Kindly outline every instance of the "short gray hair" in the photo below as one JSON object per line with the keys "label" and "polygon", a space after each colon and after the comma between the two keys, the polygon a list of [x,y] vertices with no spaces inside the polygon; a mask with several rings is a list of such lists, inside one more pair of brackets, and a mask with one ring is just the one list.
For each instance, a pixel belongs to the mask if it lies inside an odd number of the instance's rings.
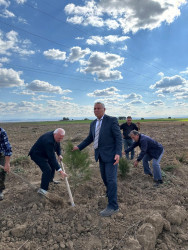
{"label": "short gray hair", "polygon": [[100,102],[96,102],[95,104],[94,102],[94,106],[97,104],[99,104],[103,106],[104,109],[105,107],[104,103]]}
{"label": "short gray hair", "polygon": [[140,135],[140,133],[136,130],[132,130],[129,134],[129,136],[134,135]]}
{"label": "short gray hair", "polygon": [[59,133],[61,135],[65,135],[65,130],[61,128],[57,128],[53,133],[54,134],[58,134]]}

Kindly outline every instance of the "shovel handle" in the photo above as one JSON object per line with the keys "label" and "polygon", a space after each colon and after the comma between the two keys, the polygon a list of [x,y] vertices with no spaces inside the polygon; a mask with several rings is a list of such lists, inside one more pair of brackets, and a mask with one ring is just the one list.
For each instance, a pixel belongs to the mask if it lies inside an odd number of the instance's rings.
{"label": "shovel handle", "polygon": [[[68,179],[66,176],[65,179],[67,189],[71,203],[71,204],[74,208],[75,205],[72,195],[68,180]],[[65,171],[65,169],[62,161],[60,161],[61,166],[63,170],[64,173]]]}

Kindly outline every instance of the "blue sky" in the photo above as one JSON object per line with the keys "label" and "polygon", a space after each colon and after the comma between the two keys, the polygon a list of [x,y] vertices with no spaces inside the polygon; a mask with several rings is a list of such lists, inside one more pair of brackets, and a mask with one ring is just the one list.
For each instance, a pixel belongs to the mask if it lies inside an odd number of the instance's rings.
{"label": "blue sky", "polygon": [[93,118],[93,103],[100,100],[106,104],[106,113],[117,117],[130,115],[134,118],[149,117],[188,117],[188,28],[188,4],[186,0],[113,0],[87,1],[37,0],[0,0],[0,121],[17,119],[26,120],[31,119],[54,120],[64,117],[75,118]]}

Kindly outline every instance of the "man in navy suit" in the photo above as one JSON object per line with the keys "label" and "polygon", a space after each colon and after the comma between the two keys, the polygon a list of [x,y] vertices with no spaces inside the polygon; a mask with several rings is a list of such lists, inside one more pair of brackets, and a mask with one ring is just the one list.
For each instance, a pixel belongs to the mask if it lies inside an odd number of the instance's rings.
{"label": "man in navy suit", "polygon": [[73,150],[81,150],[83,149],[93,142],[94,142],[95,156],[95,160],[100,162],[99,163],[101,176],[106,187],[107,194],[108,200],[108,204],[106,208],[102,211],[100,213],[101,216],[110,216],[115,213],[119,211],[117,200],[117,169],[119,161],[122,151],[122,138],[120,130],[118,123],[117,118],[105,115],[105,107],[103,103],[97,102],[94,106],[94,113],[97,119],[92,122],[90,126],[89,136],[81,143],[77,146],[74,146]]}
{"label": "man in navy suit", "polygon": [[[50,181],[51,182],[53,182],[54,174],[55,174],[55,170],[59,172],[60,173],[62,178],[67,177],[66,173],[64,173],[59,164],[60,163],[57,162],[62,160],[61,152],[60,143],[63,139],[65,135],[65,133],[64,129],[60,128],[59,128],[54,131],[51,131],[46,133],[39,137],[39,138],[30,150],[29,154],[31,158],[40,168],[42,172],[41,185],[38,191],[38,193],[43,195],[46,196]],[[58,161],[57,161],[56,157],[56,153],[58,157]]]}

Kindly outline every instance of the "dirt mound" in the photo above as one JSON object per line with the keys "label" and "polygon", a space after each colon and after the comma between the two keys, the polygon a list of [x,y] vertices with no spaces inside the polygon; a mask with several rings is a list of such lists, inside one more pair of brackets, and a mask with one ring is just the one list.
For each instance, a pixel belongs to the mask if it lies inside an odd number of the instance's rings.
{"label": "dirt mound", "polygon": [[[59,127],[59,125],[49,125],[41,126],[25,124],[24,126],[19,124],[2,124],[9,136],[10,141],[13,146],[13,153],[12,161],[16,163],[12,170],[33,185],[30,186],[20,178],[12,174],[7,175],[5,198],[0,203],[0,250],[19,249],[28,249],[32,250],[45,249],[99,250],[103,249],[114,250],[120,249],[129,250],[167,250],[171,249],[182,250],[188,250],[188,189],[187,185],[188,167],[188,146],[187,139],[188,123],[170,122],[166,123],[144,123],[141,128],[141,132],[147,134],[163,144],[165,148],[165,153],[161,163],[164,184],[158,188],[154,188],[152,178],[144,176],[142,165],[136,168],[132,165],[128,176],[123,181],[118,174],[118,200],[121,211],[110,218],[101,218],[98,213],[107,205],[104,186],[100,177],[98,164],[94,162],[92,145],[88,148],[92,162],[91,166],[93,175],[91,180],[78,186],[73,192],[75,207],[71,207],[64,180],[59,185],[51,184],[50,189],[51,199],[47,199],[38,195],[36,191],[40,184],[41,174],[39,168],[26,156],[32,145],[41,134]],[[89,130],[89,124],[70,124],[63,127],[66,131],[66,141],[70,138],[77,144],[86,136]],[[57,174],[56,179],[60,179]],[[70,186],[72,187],[70,178]]]}

